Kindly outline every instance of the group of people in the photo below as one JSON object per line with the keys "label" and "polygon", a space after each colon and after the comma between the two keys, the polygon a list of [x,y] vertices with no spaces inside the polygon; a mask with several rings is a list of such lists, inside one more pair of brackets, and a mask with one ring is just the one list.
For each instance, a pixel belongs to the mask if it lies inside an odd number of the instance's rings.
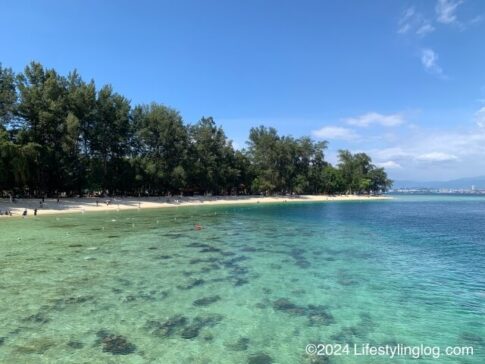
{"label": "group of people", "polygon": [[[11,210],[7,209],[4,211],[0,210],[0,216],[13,216],[13,214]],[[28,213],[28,211],[29,210],[25,209],[24,210],[22,213],[22,217],[26,217]],[[37,216],[38,210],[37,208],[34,208],[33,211],[34,216]]]}
{"label": "group of people", "polygon": [[[28,213],[28,210],[26,209],[25,208],[22,214],[22,217],[26,217]],[[34,216],[37,216],[38,209],[36,208],[34,208],[33,211]]]}

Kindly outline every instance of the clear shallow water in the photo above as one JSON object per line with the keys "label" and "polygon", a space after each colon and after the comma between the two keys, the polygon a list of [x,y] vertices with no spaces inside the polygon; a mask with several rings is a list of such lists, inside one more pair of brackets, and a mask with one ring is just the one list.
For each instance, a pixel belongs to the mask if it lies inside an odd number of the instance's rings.
{"label": "clear shallow water", "polygon": [[[392,201],[295,204],[187,208],[66,215],[0,220],[0,363],[266,363],[270,356],[274,363],[405,363],[415,361],[408,356],[399,358],[342,356],[314,357],[304,354],[307,343],[325,343],[391,345],[474,346],[475,356],[423,358],[418,362],[485,363],[484,307],[485,295],[485,199],[477,197],[398,197]],[[204,226],[200,232],[193,229],[196,222]]]}

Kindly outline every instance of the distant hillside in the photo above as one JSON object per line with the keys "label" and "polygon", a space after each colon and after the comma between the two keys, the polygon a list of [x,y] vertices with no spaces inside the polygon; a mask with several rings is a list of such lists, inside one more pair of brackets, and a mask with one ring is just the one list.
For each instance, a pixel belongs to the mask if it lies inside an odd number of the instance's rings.
{"label": "distant hillside", "polygon": [[393,188],[429,188],[436,189],[440,188],[457,189],[470,189],[473,185],[477,189],[485,189],[485,176],[478,176],[480,177],[464,178],[446,181],[394,181]]}

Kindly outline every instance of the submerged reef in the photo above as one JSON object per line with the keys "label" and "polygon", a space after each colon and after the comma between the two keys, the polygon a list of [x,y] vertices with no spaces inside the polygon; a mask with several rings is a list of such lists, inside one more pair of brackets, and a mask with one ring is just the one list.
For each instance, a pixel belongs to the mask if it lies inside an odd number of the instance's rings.
{"label": "submerged reef", "polygon": [[328,311],[326,307],[321,305],[315,306],[317,305],[300,306],[293,303],[285,298],[280,298],[273,302],[273,307],[275,310],[284,312],[291,315],[300,316],[305,316],[308,318],[308,322],[309,326],[321,326],[326,325],[333,324],[335,321],[332,315]]}
{"label": "submerged reef", "polygon": [[[163,338],[170,337],[174,335],[179,335],[185,339],[192,339],[198,337],[201,330],[207,327],[213,327],[223,320],[223,316],[218,314],[209,314],[197,316],[190,321],[188,318],[182,315],[176,315],[163,322],[152,320],[148,321],[145,325],[145,328],[152,334]],[[212,340],[211,335],[205,335],[204,340],[208,341]]]}
{"label": "submerged reef", "polygon": [[113,334],[105,330],[101,330],[96,333],[97,337],[98,337],[97,344],[102,344],[102,348],[103,352],[108,352],[114,355],[127,355],[132,353],[136,351],[136,346],[128,341],[124,336]]}
{"label": "submerged reef", "polygon": [[28,322],[44,324],[50,321],[50,319],[47,315],[47,313],[42,310],[37,313],[29,316],[23,319],[23,321]]}
{"label": "submerged reef", "polygon": [[76,349],[80,349],[84,347],[84,344],[81,342],[73,340],[70,341],[66,344],[71,348]]}
{"label": "submerged reef", "polygon": [[224,344],[230,351],[246,351],[249,347],[250,339],[246,337],[240,337],[236,342],[232,343],[228,343]]}
{"label": "submerged reef", "polygon": [[194,301],[193,304],[195,306],[206,306],[216,302],[220,300],[222,298],[218,295],[213,295],[215,296],[210,296],[201,298]]}
{"label": "submerged reef", "polygon": [[296,265],[301,268],[305,269],[310,267],[311,265],[310,263],[303,255],[305,251],[302,249],[296,248],[292,248],[289,254],[295,261],[295,265]]}
{"label": "submerged reef", "polygon": [[189,339],[197,337],[201,329],[208,327],[212,327],[216,325],[223,320],[223,316],[219,314],[210,314],[198,316],[193,319],[191,324],[189,325],[182,331],[181,336],[186,339]]}
{"label": "submerged reef", "polygon": [[22,345],[16,346],[14,350],[19,353],[24,354],[42,354],[55,345],[55,343],[52,339],[48,338],[36,338],[30,340]]}
{"label": "submerged reef", "polygon": [[263,352],[259,352],[249,356],[248,360],[248,364],[269,364],[273,363],[273,361],[272,357],[267,354]]}
{"label": "submerged reef", "polygon": [[330,358],[329,356],[321,355],[313,355],[305,354],[304,357],[304,363],[311,364],[330,364],[331,362]]}
{"label": "submerged reef", "polygon": [[148,321],[145,326],[151,333],[157,336],[163,337],[167,337],[171,336],[178,331],[179,331],[187,324],[188,320],[185,316],[181,315],[176,315],[163,322],[152,320]]}
{"label": "submerged reef", "polygon": [[182,286],[180,285],[176,287],[183,290],[188,290],[202,285],[205,284],[205,280],[203,279],[194,279],[190,281],[186,285]]}

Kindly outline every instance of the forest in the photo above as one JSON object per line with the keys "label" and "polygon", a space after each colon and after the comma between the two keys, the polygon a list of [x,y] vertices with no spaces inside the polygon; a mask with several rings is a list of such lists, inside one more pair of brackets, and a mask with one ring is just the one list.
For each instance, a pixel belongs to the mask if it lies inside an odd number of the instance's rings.
{"label": "forest", "polygon": [[159,103],[132,105],[129,99],[113,90],[110,84],[97,88],[94,81],[85,82],[75,69],[66,76],[33,61],[18,74],[0,64],[0,195],[12,194],[31,197],[65,195],[71,196],[92,194],[121,195],[211,194],[216,195],[243,194],[364,194],[385,192],[392,184],[384,169],[376,167],[367,154],[340,150],[335,167],[325,160],[327,142],[281,135],[274,128],[262,126],[250,130],[246,148],[239,150],[234,148],[224,131],[211,117],[203,117],[195,123],[186,123],[177,110]]}

